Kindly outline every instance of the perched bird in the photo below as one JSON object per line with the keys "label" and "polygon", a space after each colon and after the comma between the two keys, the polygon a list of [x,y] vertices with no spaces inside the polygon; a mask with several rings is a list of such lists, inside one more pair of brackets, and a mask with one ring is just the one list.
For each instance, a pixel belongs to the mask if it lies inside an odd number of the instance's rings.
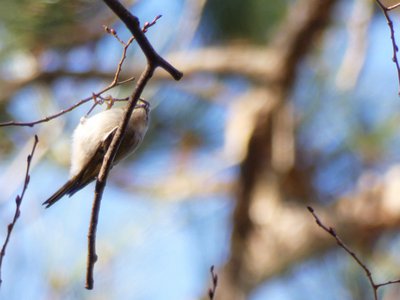
{"label": "perched bird", "polygon": [[[71,196],[84,187],[96,179],[101,167],[104,157],[121,120],[123,118],[125,110],[121,108],[114,108],[101,112],[89,118],[83,117],[73,134],[72,141],[72,148],[70,178],[62,187],[43,203],[47,208],[51,206],[65,195]],[[112,165],[116,164],[120,161],[136,150],[141,142],[148,128],[150,104],[146,101],[140,99],[133,111],[124,136]]]}

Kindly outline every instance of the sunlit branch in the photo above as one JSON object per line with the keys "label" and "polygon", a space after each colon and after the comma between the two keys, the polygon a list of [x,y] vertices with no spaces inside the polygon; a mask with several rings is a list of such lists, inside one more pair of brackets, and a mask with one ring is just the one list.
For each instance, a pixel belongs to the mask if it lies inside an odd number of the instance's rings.
{"label": "sunlit branch", "polygon": [[[395,9],[399,7],[400,7],[400,3],[396,3],[398,4],[395,4],[386,8],[388,11],[394,10]],[[379,0],[377,1],[380,2]]]}

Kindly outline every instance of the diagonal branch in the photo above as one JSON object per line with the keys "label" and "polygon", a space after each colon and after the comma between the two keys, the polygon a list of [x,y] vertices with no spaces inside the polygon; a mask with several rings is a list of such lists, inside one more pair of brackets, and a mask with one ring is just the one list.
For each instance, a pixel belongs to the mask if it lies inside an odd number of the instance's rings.
{"label": "diagonal branch", "polygon": [[314,218],[314,219],[317,224],[321,228],[335,239],[337,244],[349,254],[357,263],[364,271],[367,277],[371,287],[373,291],[374,300],[378,300],[378,289],[381,287],[393,284],[400,283],[400,280],[393,280],[378,284],[374,281],[372,273],[366,265],[358,256],[354,251],[350,249],[339,236],[336,232],[334,228],[326,226],[320,219],[313,208],[309,205],[307,208]]}
{"label": "diagonal branch", "polygon": [[131,115],[145,86],[151,77],[153,72],[151,67],[147,66],[146,70],[143,73],[138,82],[134,92],[130,99],[123,119],[119,126],[117,131],[111,143],[109,148],[104,157],[103,163],[99,173],[95,188],[94,200],[92,208],[88,237],[88,253],[87,262],[86,285],[86,289],[93,289],[93,273],[94,265],[97,260],[97,256],[95,247],[96,245],[96,234],[101,201],[104,190],[110,169],[121,142],[124,135]]}
{"label": "diagonal branch", "polygon": [[184,75],[158,55],[140,28],[139,20],[134,16],[120,3],[116,0],[103,0],[120,18],[126,25],[132,33],[147,58],[147,66],[140,77],[127,105],[124,117],[121,121],[117,131],[105,155],[96,183],[88,236],[88,251],[86,277],[86,289],[93,289],[94,282],[93,275],[94,265],[97,260],[96,248],[96,234],[101,201],[107,178],[114,159],[126,130],[131,115],[146,85],[151,78],[156,68],[160,67],[166,70],[174,79],[179,80]]}
{"label": "diagonal branch", "polygon": [[38,124],[42,123],[47,122],[69,112],[82,105],[90,101],[116,86],[120,85],[124,83],[132,81],[135,78],[129,78],[127,80],[111,84],[107,87],[97,93],[93,93],[93,95],[79,101],[68,108],[62,110],[57,113],[54,114],[46,117],[39,120],[27,122],[9,121],[8,122],[0,123],[0,127],[11,126],[23,126],[32,127]]}
{"label": "diagonal branch", "polygon": [[317,215],[314,210],[311,206],[308,206],[307,208],[314,218],[316,223],[320,227],[334,238],[339,246],[343,248],[347,253],[353,257],[353,258],[359,265],[364,271],[374,292],[374,299],[377,300],[377,290],[375,287],[376,285],[373,279],[371,271],[369,269],[361,260],[357,255],[357,254],[350,249],[337,234],[334,228],[330,227],[328,227],[324,224],[322,222]]}
{"label": "diagonal branch", "polygon": [[[122,67],[125,61],[126,57],[127,51],[129,47],[136,38],[132,37],[126,43],[121,40],[114,29],[105,26],[105,31],[113,36],[124,46],[121,57],[114,75],[112,82],[106,87],[100,91],[92,94],[92,96],[86,98],[81,100],[68,108],[64,109],[59,112],[49,116],[43,118],[39,120],[28,122],[23,122],[11,121],[0,123],[0,127],[11,126],[27,126],[32,127],[35,125],[45,122],[47,122],[73,110],[81,105],[86,103],[94,99],[94,104],[87,114],[89,114],[99,102],[95,99],[102,97],[100,96],[110,89],[134,80],[136,78],[132,77],[125,80],[120,81],[119,79],[122,71]],[[146,22],[144,26],[141,30],[143,34],[147,32],[149,28],[153,26],[161,16],[159,15],[151,22]]]}
{"label": "diagonal branch", "polygon": [[392,44],[392,60],[394,63],[396,67],[399,85],[399,90],[398,94],[400,95],[400,65],[399,60],[397,55],[399,50],[396,40],[393,22],[389,15],[389,11],[390,11],[398,7],[400,4],[397,4],[390,7],[386,7],[381,1],[382,0],[376,0],[376,1],[378,5],[381,9],[386,19],[390,32],[390,36]]}
{"label": "diagonal branch", "polygon": [[0,254],[0,287],[2,282],[1,276],[1,272],[3,260],[5,256],[7,246],[11,236],[12,232],[17,221],[20,215],[20,208],[22,201],[23,198],[27,189],[30,180],[30,176],[29,174],[31,162],[33,156],[37,145],[38,143],[38,137],[35,135],[34,143],[32,149],[31,153],[28,155],[27,160],[27,166],[26,170],[24,183],[23,188],[21,194],[17,196],[15,200],[16,204],[16,207],[14,215],[12,222],[8,225],[6,238],[2,247]]}
{"label": "diagonal branch", "polygon": [[126,26],[131,32],[134,37],[145,55],[149,64],[153,65],[154,64],[153,68],[160,67],[164,69],[176,80],[180,80],[183,76],[182,72],[181,72],[175,68],[160,56],[154,49],[140,28],[140,23],[138,18],[130,13],[119,1],[115,0],[103,0],[116,15],[123,21]]}

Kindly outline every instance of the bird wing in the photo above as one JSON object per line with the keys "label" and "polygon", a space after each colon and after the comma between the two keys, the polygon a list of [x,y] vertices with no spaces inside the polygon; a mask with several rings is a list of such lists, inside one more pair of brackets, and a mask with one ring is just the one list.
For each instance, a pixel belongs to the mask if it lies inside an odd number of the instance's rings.
{"label": "bird wing", "polygon": [[107,150],[110,145],[113,138],[118,127],[115,127],[109,132],[98,146],[96,150],[91,158],[85,165],[78,174],[73,177],[48,199],[42,204],[47,208],[51,206],[65,195],[71,196],[84,187],[93,181],[94,181],[100,170],[104,156]]}

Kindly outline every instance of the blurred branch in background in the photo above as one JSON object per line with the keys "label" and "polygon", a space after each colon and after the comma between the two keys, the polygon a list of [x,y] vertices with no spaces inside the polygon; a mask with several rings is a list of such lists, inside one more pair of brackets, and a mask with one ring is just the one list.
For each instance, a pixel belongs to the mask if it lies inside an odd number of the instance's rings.
{"label": "blurred branch in background", "polygon": [[[269,51],[258,46],[244,45],[229,45],[231,46],[209,47],[204,47],[197,50],[186,50],[185,52],[179,51],[168,55],[167,57],[173,64],[182,66],[182,70],[185,74],[186,78],[203,72],[219,75],[235,74],[245,76],[256,81],[262,81],[271,76],[271,72],[276,68],[273,63],[273,56],[269,55]],[[80,72],[75,72],[61,69],[59,70],[37,72],[26,78],[19,80],[14,80],[9,83],[4,82],[3,92],[0,96],[0,102],[4,102],[21,89],[34,83],[41,82],[45,82],[50,83],[60,77],[69,77],[79,79],[96,78],[106,80],[113,80],[114,75],[109,72],[98,70],[92,70]],[[138,78],[140,74],[134,70],[127,70],[123,69],[120,74],[124,81],[132,77]],[[159,72],[154,75],[154,80],[163,80],[167,79],[169,75],[164,72]],[[144,67],[143,62],[137,62],[139,67]]]}
{"label": "blurred branch in background", "polygon": [[338,88],[345,91],[353,89],[357,83],[360,73],[365,62],[365,58],[368,44],[367,42],[368,36],[367,37],[370,22],[373,15],[374,4],[372,1],[356,0],[353,5],[353,10],[348,23],[348,44],[344,58],[338,72],[336,79],[336,83]]}
{"label": "blurred branch in background", "polygon": [[[28,122],[24,122],[12,121],[0,123],[0,127],[7,126],[27,126],[31,127],[35,125],[40,123],[47,122],[64,114],[73,110],[81,105],[93,100],[94,103],[88,114],[92,111],[95,106],[102,103],[105,100],[97,100],[102,98],[102,94],[103,94],[113,88],[126,83],[133,81],[135,77],[131,77],[125,80],[120,81],[119,79],[123,64],[126,58],[126,54],[129,47],[134,40],[134,37],[131,37],[126,43],[121,40],[118,36],[115,30],[106,26],[105,29],[106,32],[112,35],[122,44],[123,48],[122,55],[114,75],[112,82],[106,87],[99,92],[93,93],[91,97],[88,97],[79,101],[73,105],[66,109],[64,109],[58,113],[52,115],[36,121]],[[146,22],[142,29],[144,33],[152,26],[154,25],[161,16],[157,16],[152,22]],[[55,78],[60,76],[59,73]],[[25,83],[30,83],[30,80]],[[21,85],[17,88],[20,89]]]}
{"label": "blurred branch in background", "polygon": [[207,0],[189,0],[185,1],[183,11],[177,23],[177,27],[181,28],[180,33],[177,37],[170,50],[172,51],[187,48],[193,41],[196,33],[197,33]]}
{"label": "blurred branch in background", "polygon": [[[296,151],[290,147],[283,149],[274,148],[274,141],[280,140],[277,135],[282,135],[281,129],[276,128],[283,113],[293,113],[287,109],[288,97],[295,79],[298,66],[323,29],[328,23],[332,9],[337,1],[300,0],[290,7],[282,27],[271,44],[273,45],[270,49],[274,54],[274,66],[271,76],[264,78],[268,96],[263,100],[264,106],[257,112],[254,129],[251,133],[244,160],[241,164],[236,195],[237,202],[233,219],[233,227],[230,258],[221,277],[221,289],[222,299],[246,299],[251,291],[262,278],[254,271],[261,265],[259,253],[266,257],[266,252],[271,253],[271,249],[267,245],[262,251],[253,251],[260,241],[259,230],[263,227],[253,212],[268,212],[268,217],[264,215],[262,219],[266,222],[272,219],[270,213],[275,212],[271,207],[280,203],[286,198],[285,191],[282,186],[283,179],[293,166],[286,166],[284,170],[277,169],[273,159],[280,155],[275,151]],[[290,126],[286,128],[289,132],[284,133],[285,139],[293,135],[293,128]],[[284,216],[294,220],[294,215],[287,212],[278,216]],[[280,244],[275,239],[274,244]],[[292,240],[285,236],[288,241]],[[292,117],[283,117],[289,119]]]}
{"label": "blurred branch in background", "polygon": [[[398,121],[397,106],[389,104],[392,76],[384,67],[388,54],[383,54],[382,40],[390,44],[389,38],[375,41],[387,31],[381,11],[373,11],[375,2],[367,0],[306,0],[273,2],[252,0],[244,1],[163,1],[163,9],[175,4],[180,13],[169,15],[160,9],[160,1],[140,1],[135,9],[150,19],[157,13],[163,13],[162,25],[148,34],[169,61],[185,73],[184,85],[170,85],[168,72],[155,72],[145,96],[159,102],[153,105],[151,128],[136,161],[123,164],[112,177],[115,190],[110,184],[110,194],[114,197],[111,210],[103,210],[105,223],[109,220],[116,224],[112,234],[122,236],[126,249],[115,249],[105,266],[103,257],[99,264],[102,297],[115,297],[116,290],[125,297],[135,297],[158,290],[165,292],[161,297],[141,297],[145,299],[165,299],[166,288],[157,288],[165,281],[170,291],[186,293],[183,297],[173,295],[171,299],[196,298],[201,287],[206,298],[210,264],[216,265],[218,270],[217,299],[253,299],[254,290],[278,282],[284,282],[283,295],[291,274],[315,283],[310,299],[319,299],[317,290],[325,288],[315,280],[326,270],[322,265],[330,263],[335,241],[319,230],[305,210],[306,205],[313,205],[323,220],[336,225],[338,234],[360,253],[370,253],[381,239],[396,240],[397,236],[386,237],[400,226],[398,199]],[[81,56],[70,56],[78,45],[50,51],[50,57],[56,57],[55,62],[46,60],[48,52],[35,45],[31,58],[36,62],[19,77],[1,75],[1,106],[2,120],[26,118],[17,110],[26,105],[33,86],[45,87],[51,96],[48,103],[34,102],[40,117],[47,105],[56,112],[72,99],[79,99],[78,88],[87,84],[84,95],[108,85],[115,77],[115,65],[120,57],[110,40],[87,34],[87,43],[80,46],[90,53],[77,63],[91,62],[84,68],[69,67]],[[75,275],[50,273],[52,277],[63,281],[61,287],[49,285],[54,294],[72,296],[71,287],[81,290],[82,257],[76,259]],[[65,160],[65,141],[61,152],[57,141],[66,139],[70,128],[68,121],[85,114],[78,109],[62,119],[66,124],[52,129],[66,131],[49,142],[53,152],[48,161]],[[368,282],[360,284],[353,279],[366,279],[362,273],[349,279],[347,269],[333,274],[336,286],[331,288],[333,295],[340,288],[351,294],[358,288],[368,290]],[[374,274],[384,273],[385,278],[398,278],[397,256],[389,257],[386,249],[375,252],[384,262]],[[131,47],[127,57],[135,66],[121,69],[120,78],[139,77],[141,68],[146,68],[143,56]],[[1,132],[13,150],[24,148],[23,137],[8,129]],[[151,209],[155,201],[165,214],[173,210],[170,224],[182,224],[179,232],[165,228],[165,220]],[[319,273],[310,280],[308,272],[294,273],[308,261],[317,261]],[[202,218],[200,226],[191,207],[199,205],[202,214],[219,221],[213,228]],[[190,287],[189,297],[183,284],[196,272],[204,276],[196,279],[196,288]],[[147,243],[146,238],[166,232],[166,241]],[[186,242],[180,255],[168,254],[165,248],[180,246]],[[145,264],[126,266],[142,255],[151,255]],[[186,254],[189,258],[183,276],[175,275]],[[143,232],[137,214],[155,226]],[[124,85],[112,93],[131,94],[132,85]],[[213,236],[223,232],[229,232],[233,226],[232,242],[227,247],[229,237]],[[5,187],[11,168],[17,168],[12,162],[2,177]],[[324,193],[325,185],[346,183],[335,187],[334,192]],[[118,229],[126,226],[121,220],[130,220],[129,235]],[[224,208],[223,213],[206,209],[216,203]],[[66,88],[78,92],[65,94],[64,79],[72,81]],[[374,47],[374,56],[374,67],[366,50]],[[87,101],[106,101],[108,97],[88,97]],[[73,210],[74,222],[85,218]],[[121,41],[129,39],[118,26]],[[380,1],[391,9],[396,2]],[[81,205],[83,201],[71,199],[71,205]],[[173,278],[172,282],[157,278],[162,275]],[[188,235],[184,243],[176,236]],[[158,264],[164,257],[170,264]],[[297,291],[306,289],[302,281]],[[54,137],[46,131],[40,135]],[[391,266],[380,269],[385,262]],[[61,212],[67,215],[69,206]],[[152,2],[154,11],[147,8]],[[111,99],[124,98],[119,94]],[[31,128],[17,128],[24,132]]]}
{"label": "blurred branch in background", "polygon": [[[308,213],[303,204],[279,200],[278,195],[273,195],[268,186],[264,186],[262,190],[257,191],[256,200],[250,212],[250,216],[254,226],[248,241],[245,254],[243,258],[243,267],[251,283],[251,287],[255,287],[274,276],[283,272],[298,262],[325,252],[335,247],[335,241],[325,234],[312,222],[306,219]],[[355,191],[348,195],[337,199],[334,205],[326,207],[315,204],[314,209],[318,211],[319,216],[328,223],[335,223],[337,233],[353,245],[368,245],[384,232],[397,228],[400,224],[400,207],[397,197],[400,190],[399,180],[400,176],[400,166],[394,166],[382,179],[367,173],[361,178]],[[224,298],[227,291],[220,286],[220,295]]]}

